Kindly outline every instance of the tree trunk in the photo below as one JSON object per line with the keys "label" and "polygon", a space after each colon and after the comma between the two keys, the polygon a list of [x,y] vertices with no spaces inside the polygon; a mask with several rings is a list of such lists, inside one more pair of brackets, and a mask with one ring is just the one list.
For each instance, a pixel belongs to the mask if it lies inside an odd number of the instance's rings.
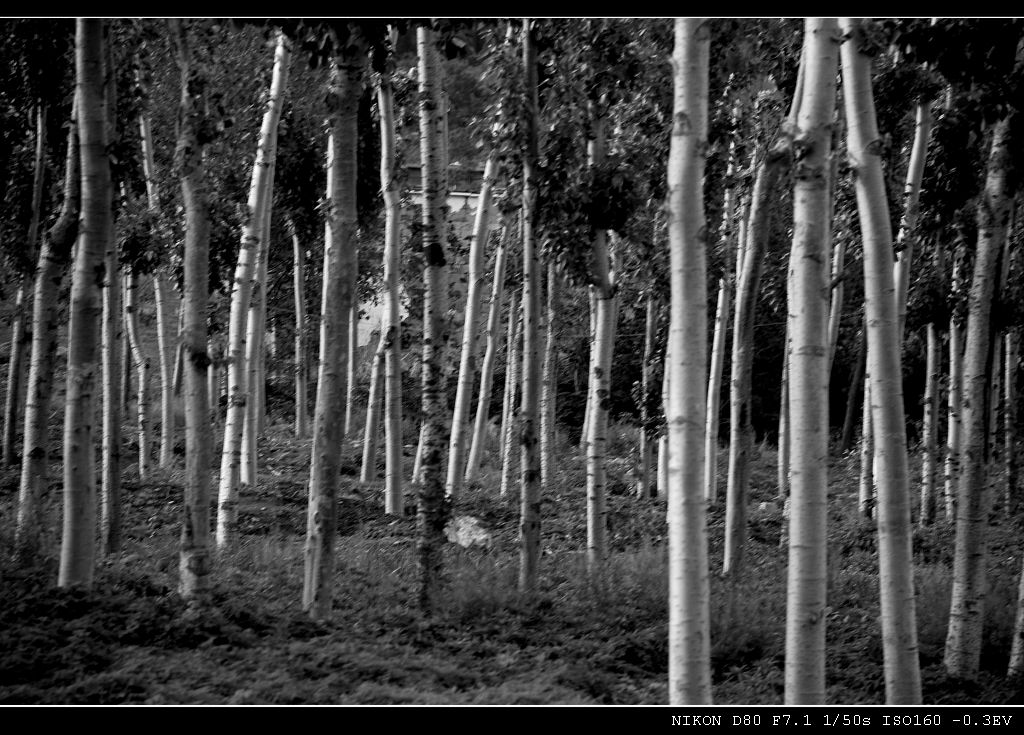
{"label": "tree trunk", "polygon": [[636,491],[638,498],[654,497],[658,491],[652,473],[652,442],[655,438],[650,431],[652,419],[650,415],[648,395],[651,389],[652,377],[652,360],[656,330],[656,306],[654,294],[651,289],[647,289],[644,295],[645,303],[645,319],[644,342],[641,371],[639,453],[640,460]]}
{"label": "tree trunk", "polygon": [[855,432],[855,420],[858,407],[862,407],[859,400],[864,382],[864,372],[866,367],[867,347],[866,323],[860,333],[857,360],[847,396],[847,402],[839,450],[842,455],[849,452],[853,445]]}
{"label": "tree trunk", "polygon": [[381,135],[381,176],[385,215],[385,236],[383,264],[385,319],[382,328],[387,334],[385,357],[385,513],[396,515],[403,513],[402,468],[401,335],[399,263],[401,222],[399,189],[396,179],[396,143],[393,92],[390,74],[385,72],[379,76],[378,101]]}
{"label": "tree trunk", "polygon": [[[592,414],[592,392],[589,385],[590,376],[593,371],[594,354],[591,345],[588,344],[589,351],[587,380],[588,380],[583,422],[580,435],[579,450],[584,460],[588,454],[587,444],[590,434],[590,422]],[[597,329],[597,322],[596,293],[590,289],[589,296],[589,320],[590,330],[588,334],[591,343]]]}
{"label": "tree trunk", "polygon": [[521,317],[518,299],[518,294],[513,294],[509,306],[508,328],[506,356],[506,374],[500,435],[500,453],[501,475],[499,496],[504,497],[508,494],[515,457],[516,433],[517,423],[516,416],[518,404],[517,391],[519,384],[520,361]]}
{"label": "tree trunk", "polygon": [[418,598],[421,609],[428,613],[434,609],[440,595],[444,530],[447,519],[447,507],[445,503],[444,462],[445,438],[449,431],[447,402],[444,381],[444,354],[448,331],[446,322],[447,262],[445,250],[447,189],[443,153],[443,112],[439,104],[440,92],[443,84],[435,34],[421,25],[417,30],[420,139],[423,191],[422,218],[425,292],[424,297],[422,377],[422,471],[417,518],[418,534],[418,557],[420,580]]}
{"label": "tree trunk", "polygon": [[540,423],[541,484],[543,492],[552,487],[552,481],[554,474],[554,455],[557,450],[556,431],[556,406],[558,381],[557,358],[557,344],[555,328],[559,301],[558,295],[560,278],[554,260],[549,260],[547,267],[547,292],[545,320],[546,324],[540,406]]}
{"label": "tree trunk", "polygon": [[827,168],[830,143],[829,127],[835,105],[838,31],[835,19],[815,18],[805,21],[806,77],[798,116],[796,172],[792,253],[790,257],[789,324],[789,411],[791,451],[790,479],[791,513],[790,519],[784,703],[789,704],[823,704],[825,695],[826,525],[828,429],[828,370],[829,254],[825,222],[828,203]]}
{"label": "tree trunk", "polygon": [[261,126],[247,203],[247,218],[243,225],[238,259],[232,288],[227,347],[225,357],[227,368],[227,402],[218,493],[217,533],[216,540],[218,548],[225,548],[232,544],[237,531],[237,513],[244,423],[249,391],[246,379],[246,319],[251,298],[252,278],[258,252],[264,237],[265,213],[270,204],[271,186],[270,176],[276,153],[277,129],[286,85],[290,54],[284,35],[280,34],[275,52],[272,82]]}
{"label": "tree trunk", "polygon": [[1011,172],[1009,117],[995,123],[984,191],[979,199],[977,214],[978,236],[973,277],[970,294],[963,371],[964,388],[962,461],[957,491],[956,530],[951,608],[945,653],[945,666],[949,675],[969,679],[977,675],[980,663],[987,553],[986,530],[991,502],[985,477],[990,449],[987,443],[989,389],[993,371],[992,359],[991,310],[1009,216],[1012,193],[1007,191],[1007,178]]}
{"label": "tree trunk", "polygon": [[[960,321],[955,314],[951,317],[949,329],[949,391],[947,400],[948,412],[946,451],[944,467],[944,486],[945,516],[947,521],[956,521],[956,488],[960,473],[960,461],[963,397],[963,353]],[[958,282],[959,259],[954,265],[953,281],[955,289]]]}
{"label": "tree trunk", "polygon": [[[2,460],[4,467],[15,464],[16,431],[22,397],[22,382],[25,362],[33,340],[33,333],[27,326],[26,304],[30,290],[34,291],[31,277],[27,275],[22,278],[17,294],[10,347],[8,379],[5,405],[2,444]],[[36,124],[34,169],[30,220],[25,244],[29,259],[36,257],[46,164],[46,106],[39,102],[35,109]]]}
{"label": "tree trunk", "polygon": [[931,128],[931,101],[916,105],[916,125],[904,190],[904,212],[897,239],[897,262],[894,267],[895,295],[898,313],[897,333],[899,344],[903,344],[904,327],[906,319],[907,303],[911,264],[913,255],[914,237],[919,208],[919,199]]}
{"label": "tree trunk", "polygon": [[874,434],[871,418],[872,414],[871,399],[870,375],[865,371],[862,395],[862,422],[858,506],[859,515],[867,519],[875,518],[874,453]]}
{"label": "tree trunk", "polygon": [[540,462],[538,438],[540,399],[539,323],[540,315],[540,266],[535,239],[538,223],[537,184],[539,108],[538,101],[538,73],[533,21],[524,20],[523,37],[523,70],[525,86],[524,117],[526,144],[523,154],[522,214],[523,228],[523,371],[519,442],[521,448],[520,549],[519,588],[522,593],[533,593],[537,590],[540,558],[540,490]]}
{"label": "tree trunk", "polygon": [[81,183],[77,104],[73,104],[72,116],[69,125],[63,191],[64,199],[57,221],[44,235],[35,278],[32,339],[27,390],[16,538],[16,549],[25,558],[31,558],[41,547],[40,535],[46,524],[41,514],[40,501],[48,488],[49,452],[48,427],[56,359],[60,287],[71,258],[72,247],[78,234]]}
{"label": "tree trunk", "polygon": [[184,502],[179,561],[179,593],[192,604],[205,604],[209,589],[210,562],[209,543],[212,457],[207,388],[207,369],[209,365],[207,320],[209,275],[208,271],[210,226],[203,166],[203,145],[200,141],[199,130],[206,123],[204,111],[207,103],[202,94],[207,85],[204,69],[190,60],[186,32],[181,21],[171,21],[182,80],[178,136],[175,153],[175,167],[180,180],[185,210],[184,275],[184,329],[185,459]]}
{"label": "tree trunk", "polygon": [[327,102],[329,139],[327,169],[327,215],[324,253],[321,325],[320,366],[315,407],[305,550],[303,606],[314,620],[328,616],[331,609],[337,510],[337,493],[340,482],[340,452],[344,439],[343,409],[346,391],[348,350],[349,312],[355,298],[347,274],[353,266],[355,255],[357,156],[357,112],[364,62],[363,55],[352,47],[337,52],[333,61]]}
{"label": "tree trunk", "polygon": [[936,506],[936,492],[938,441],[938,395],[940,348],[934,323],[928,323],[927,328],[926,369],[926,383],[924,403],[922,467],[922,483],[919,516],[919,525],[925,528],[934,522]]}
{"label": "tree trunk", "polygon": [[293,245],[294,273],[295,335],[294,342],[295,416],[295,434],[298,439],[306,438],[309,434],[307,397],[308,393],[307,380],[308,370],[306,340],[305,273],[305,250],[302,246],[293,222],[289,220],[288,225]]}
{"label": "tree trunk", "polygon": [[1018,590],[1018,598],[1014,626],[1012,636],[1011,650],[1007,674],[1007,678],[1018,678],[1024,675],[1024,569],[1022,569]]}
{"label": "tree trunk", "polygon": [[273,160],[269,162],[267,174],[268,190],[261,241],[258,251],[257,264],[254,270],[251,297],[246,325],[245,358],[248,374],[249,397],[244,417],[239,485],[239,492],[244,493],[256,487],[258,472],[258,439],[260,434],[266,386],[264,336],[265,332],[266,292],[270,246],[273,190],[276,164]]}
{"label": "tree trunk", "polygon": [[731,308],[731,289],[728,277],[719,278],[719,291],[715,319],[715,324],[706,403],[707,410],[705,437],[704,496],[709,505],[717,502],[718,476],[718,448],[719,418],[726,335],[726,320]]}
{"label": "tree trunk", "polygon": [[[873,430],[875,434],[875,471],[878,495],[877,516],[881,619],[887,704],[921,704],[921,696],[913,572],[910,491],[901,369],[902,322],[891,265],[892,239],[880,152],[877,147],[878,133],[871,82],[871,57],[861,51],[863,28],[857,19],[842,19],[843,34],[852,36],[842,47],[842,68],[850,158],[854,173],[864,253],[865,310],[868,326],[868,370],[871,380]],[[916,216],[916,186],[913,193],[908,196],[905,233],[907,244]]]}
{"label": "tree trunk", "polygon": [[1017,469],[1016,456],[1017,395],[1016,386],[1019,351],[1018,333],[1012,329],[1005,335],[1005,356],[1004,401],[1005,405],[1004,422],[1005,483],[1003,503],[1004,514],[1008,519],[1014,514],[1017,495]]}
{"label": "tree trunk", "polygon": [[161,381],[161,431],[158,463],[161,468],[169,468],[173,461],[175,426],[173,377],[177,339],[177,330],[172,315],[177,315],[179,297],[163,274],[155,273],[152,277],[156,301],[159,362]]}
{"label": "tree trunk", "polygon": [[[493,268],[493,279],[486,333],[486,343],[485,354],[481,372],[481,386],[478,399],[471,446],[466,468],[465,479],[466,484],[477,481],[486,443],[486,431],[496,358],[499,350],[501,309],[503,299],[507,245],[511,228],[507,223],[502,226],[501,239],[496,250]],[[509,314],[512,320],[513,309]]]}
{"label": "tree trunk", "polygon": [[733,334],[730,387],[730,433],[725,546],[723,573],[738,577],[742,574],[747,525],[746,519],[747,497],[750,475],[750,454],[753,442],[753,428],[751,422],[751,387],[754,352],[754,319],[762,265],[770,234],[772,197],[790,160],[789,146],[772,150],[767,159],[759,166],[754,188],[738,285]]}
{"label": "tree trunk", "polygon": [[353,304],[349,312],[349,336],[347,348],[348,353],[347,364],[347,385],[344,414],[344,433],[347,437],[352,431],[356,375],[356,364],[358,352],[358,331],[359,315],[358,296],[356,292],[357,272],[353,269],[349,276],[352,281]]}
{"label": "tree trunk", "polygon": [[674,75],[674,112],[668,166],[668,227],[670,254],[671,301],[669,343],[666,365],[668,386],[668,482],[667,486],[669,537],[669,699],[671,705],[711,704],[709,593],[707,537],[704,492],[704,426],[706,418],[706,310],[706,228],[703,205],[703,181],[707,141],[707,113],[709,50],[709,27],[706,19],[690,18],[675,20]]}
{"label": "tree trunk", "polygon": [[137,302],[137,275],[134,269],[130,269],[126,275],[124,305],[126,330],[129,346],[137,373],[137,420],[138,472],[140,482],[145,482],[149,475],[149,464],[152,441],[151,437],[150,406],[150,385],[151,363],[148,355],[142,346],[140,332]]}
{"label": "tree trunk", "polygon": [[459,372],[449,449],[446,493],[453,498],[459,495],[464,476],[469,412],[476,369],[475,341],[481,301],[480,292],[484,278],[484,257],[489,231],[489,217],[491,206],[491,193],[496,173],[497,153],[492,151],[486,162],[477,207],[474,231],[470,246],[467,280],[468,284]]}
{"label": "tree trunk", "polygon": [[62,587],[80,585],[91,588],[94,574],[96,503],[93,424],[101,310],[100,282],[95,275],[104,270],[104,255],[112,233],[111,188],[103,88],[103,21],[99,19],[78,19],[76,26],[76,87],[79,103],[82,179],[82,211],[79,242],[75,259],[71,293],[64,435],[64,524],[58,584]]}
{"label": "tree trunk", "polygon": [[382,328],[372,362],[364,431],[363,448],[360,476],[360,482],[365,483],[373,482],[376,478],[377,450],[377,442],[380,429],[381,410],[384,387],[384,378],[385,356],[387,349],[387,331]]}

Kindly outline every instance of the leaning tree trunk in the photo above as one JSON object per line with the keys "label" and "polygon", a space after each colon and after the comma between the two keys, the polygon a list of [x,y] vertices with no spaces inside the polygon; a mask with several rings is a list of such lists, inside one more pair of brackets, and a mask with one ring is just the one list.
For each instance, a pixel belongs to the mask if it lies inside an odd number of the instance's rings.
{"label": "leaning tree trunk", "polygon": [[484,277],[484,253],[488,239],[492,189],[496,173],[497,153],[492,151],[486,162],[477,207],[475,225],[470,247],[467,279],[468,283],[459,373],[449,447],[446,492],[451,498],[459,495],[464,476],[469,412],[476,369],[475,345],[481,298],[480,293]]}
{"label": "leaning tree trunk", "polygon": [[334,563],[333,547],[337,520],[337,495],[340,482],[340,452],[344,439],[343,410],[346,391],[349,314],[354,298],[347,273],[353,266],[355,254],[357,159],[357,112],[363,69],[363,55],[352,47],[338,52],[333,61],[327,101],[329,134],[327,173],[327,216],[324,254],[321,323],[320,367],[315,408],[305,548],[303,606],[313,619],[322,619],[331,612]]}
{"label": "leaning tree trunk", "polygon": [[750,475],[750,453],[753,442],[753,428],[751,422],[751,387],[754,351],[754,318],[762,266],[770,232],[772,197],[789,162],[791,154],[788,145],[772,150],[766,160],[759,166],[755,183],[738,286],[733,333],[730,390],[730,437],[727,488],[726,527],[723,573],[739,577],[742,573],[747,522],[746,517],[747,497]]}
{"label": "leaning tree trunk", "polygon": [[[2,462],[5,467],[15,463],[15,447],[19,408],[22,398],[22,382],[25,360],[33,341],[33,334],[27,327],[26,303],[32,282],[31,277],[27,275],[22,278],[17,294],[10,347],[8,379],[4,415],[2,442]],[[38,103],[35,110],[36,123],[34,171],[30,217],[25,245],[29,260],[34,258],[37,251],[45,172],[46,134],[46,104]]]}
{"label": "leaning tree trunk", "polygon": [[186,33],[181,21],[171,21],[182,80],[178,136],[175,153],[175,167],[180,180],[185,211],[184,272],[184,329],[185,457],[184,505],[179,558],[179,590],[183,598],[194,604],[204,604],[209,592],[210,559],[211,441],[207,387],[207,370],[209,365],[207,323],[209,271],[209,245],[210,223],[203,166],[203,146],[198,133],[206,123],[204,91],[207,85],[205,70],[190,59]]}
{"label": "leaning tree trunk", "polygon": [[266,290],[268,278],[268,262],[270,250],[271,220],[275,164],[272,157],[267,174],[269,191],[265,211],[265,219],[261,229],[263,234],[257,256],[258,263],[254,269],[250,303],[246,325],[245,354],[249,392],[244,418],[239,483],[239,491],[243,492],[256,487],[258,471],[258,439],[260,434],[266,383],[264,338],[265,330]]}
{"label": "leaning tree trunk", "polygon": [[671,301],[669,342],[666,366],[669,397],[667,407],[669,469],[667,486],[669,535],[669,700],[672,705],[711,704],[709,587],[707,537],[704,492],[704,427],[706,416],[706,236],[703,202],[703,182],[707,141],[707,109],[710,30],[706,19],[688,18],[675,20],[674,77],[674,112],[668,164],[668,227],[670,254]]}
{"label": "leaning tree trunk", "polygon": [[828,201],[827,170],[830,141],[829,129],[835,104],[838,32],[835,19],[815,18],[806,20],[806,78],[798,116],[793,242],[790,259],[789,328],[790,513],[786,627],[785,704],[823,704],[825,695],[826,533],[828,424],[828,375],[827,352],[829,299],[829,251],[825,224]]}
{"label": "leaning tree trunk", "polygon": [[396,515],[403,513],[402,469],[401,337],[399,256],[400,254],[400,198],[396,175],[396,142],[393,93],[390,73],[382,73],[379,80],[378,101],[381,135],[381,176],[385,215],[385,235],[383,265],[385,320],[382,326],[387,335],[385,358],[385,513]]}
{"label": "leaning tree trunk", "polygon": [[507,223],[502,226],[502,234],[494,256],[493,279],[488,318],[486,330],[486,347],[481,373],[481,385],[478,399],[471,444],[465,474],[465,482],[468,484],[477,480],[486,442],[486,431],[496,360],[499,348],[501,309],[503,299],[507,243],[511,229]]}
{"label": "leaning tree trunk", "polygon": [[418,533],[418,557],[420,580],[418,598],[421,609],[431,612],[439,600],[442,566],[442,551],[447,514],[443,469],[445,438],[449,429],[444,374],[444,354],[448,331],[446,323],[447,261],[444,247],[446,224],[446,176],[443,170],[443,113],[438,104],[442,80],[435,34],[422,26],[417,28],[417,47],[419,54],[419,111],[423,198],[422,216],[425,294],[424,299],[422,376],[422,462],[417,519]]}
{"label": "leaning tree trunk", "polygon": [[77,104],[73,103],[72,117],[69,123],[63,192],[64,200],[57,221],[44,235],[37,266],[33,302],[33,322],[26,404],[16,537],[16,548],[20,554],[30,557],[40,548],[40,535],[44,527],[40,502],[48,487],[49,451],[48,427],[56,359],[60,287],[71,258],[72,248],[78,233],[81,184]]}
{"label": "leaning tree trunk", "polygon": [[514,293],[509,304],[508,331],[506,345],[506,370],[502,414],[499,436],[501,472],[499,490],[499,497],[504,497],[508,494],[515,457],[514,449],[515,443],[517,400],[517,389],[519,385],[519,375],[521,364],[520,356],[521,322],[518,294]]}
{"label": "leaning tree trunk", "polygon": [[520,509],[520,549],[519,588],[521,592],[532,593],[537,590],[540,558],[540,461],[538,439],[540,398],[539,325],[540,311],[540,265],[537,251],[536,234],[538,223],[537,184],[539,110],[538,101],[538,76],[534,22],[526,19],[523,30],[523,71],[525,84],[524,115],[526,146],[523,152],[522,210],[523,232],[523,370],[519,441],[521,449],[520,474],[521,486]]}
{"label": "leaning tree trunk", "polygon": [[[848,147],[855,180],[864,254],[865,310],[868,327],[868,370],[871,382],[875,469],[878,498],[877,515],[880,598],[886,704],[921,704],[921,684],[918,654],[912,550],[912,531],[901,361],[902,326],[891,264],[892,238],[885,189],[871,81],[871,57],[861,51],[864,29],[859,20],[845,17],[840,25],[848,39],[841,49],[845,110],[849,128]],[[905,234],[912,232],[916,211],[916,197],[912,192],[908,197]]]}
{"label": "leaning tree trunk", "polygon": [[719,279],[719,289],[715,320],[714,333],[706,403],[707,409],[705,436],[704,493],[707,503],[717,503],[718,473],[718,442],[722,376],[723,375],[727,316],[731,308],[731,289],[728,276]]}
{"label": "leaning tree trunk", "polygon": [[1007,180],[1011,172],[1010,121],[1008,117],[1000,120],[994,128],[985,186],[977,207],[978,236],[972,285],[970,290],[963,370],[964,391],[962,456],[956,506],[956,536],[951,607],[945,652],[945,667],[950,676],[974,679],[980,666],[987,557],[986,530],[991,502],[986,480],[990,448],[987,444],[989,390],[992,373],[991,311],[1012,199]]}
{"label": "leaning tree trunk", "polygon": [[246,318],[251,297],[252,277],[258,251],[264,236],[265,213],[270,201],[270,174],[276,152],[277,127],[280,116],[290,57],[286,36],[278,35],[270,93],[266,103],[250,185],[246,215],[232,289],[227,348],[225,352],[228,385],[227,394],[228,403],[225,421],[218,494],[217,532],[216,543],[220,549],[233,543],[237,530],[237,517],[243,433],[247,402],[250,397],[246,379]]}
{"label": "leaning tree trunk", "polygon": [[376,479],[377,456],[377,442],[379,433],[384,383],[385,356],[387,349],[387,331],[382,328],[372,362],[369,391],[367,400],[363,444],[363,449],[360,476],[360,483],[370,483]]}
{"label": "leaning tree trunk", "polygon": [[82,179],[80,237],[75,258],[71,292],[64,434],[64,520],[58,584],[62,587],[75,585],[92,586],[95,554],[96,491],[93,424],[101,309],[100,283],[95,275],[104,271],[104,255],[112,233],[111,186],[103,86],[103,21],[99,19],[78,19],[76,30],[76,91],[79,104]]}

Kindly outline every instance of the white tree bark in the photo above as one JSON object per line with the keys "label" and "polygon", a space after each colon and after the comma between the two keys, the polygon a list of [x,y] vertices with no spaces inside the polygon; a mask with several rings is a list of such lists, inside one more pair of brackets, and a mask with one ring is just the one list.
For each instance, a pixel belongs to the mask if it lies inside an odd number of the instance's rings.
{"label": "white tree bark", "polygon": [[672,705],[711,704],[709,593],[705,504],[703,489],[704,425],[706,418],[706,229],[703,206],[703,178],[706,152],[709,51],[709,29],[706,19],[690,18],[675,20],[674,79],[674,112],[668,166],[668,227],[671,262],[671,301],[668,358],[668,482],[667,486],[669,534],[669,700]]}

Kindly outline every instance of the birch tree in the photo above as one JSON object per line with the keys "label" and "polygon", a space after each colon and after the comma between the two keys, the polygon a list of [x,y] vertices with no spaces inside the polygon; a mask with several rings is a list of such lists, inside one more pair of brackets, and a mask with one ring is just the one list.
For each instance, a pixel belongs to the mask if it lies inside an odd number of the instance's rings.
{"label": "birch tree", "polygon": [[[848,150],[856,187],[861,232],[864,243],[864,273],[871,403],[871,424],[874,436],[874,470],[878,496],[877,511],[879,575],[886,700],[887,704],[919,704],[921,700],[912,558],[908,468],[900,354],[902,324],[900,306],[890,264],[892,240],[881,160],[877,152],[879,139],[871,83],[871,47],[862,20],[844,17],[840,24],[847,38],[841,49],[845,108],[849,131]],[[915,205],[907,219],[907,232],[911,231],[916,213]]]}
{"label": "birch tree", "polygon": [[805,22],[806,69],[794,143],[795,157],[794,219],[788,296],[789,368],[790,493],[791,503],[787,589],[785,683],[785,704],[823,704],[825,695],[826,522],[828,425],[828,392],[827,349],[829,300],[828,239],[825,232],[825,214],[828,206],[827,167],[831,135],[830,128],[835,101],[839,35],[836,19],[812,18]]}
{"label": "birch tree", "polygon": [[290,55],[284,35],[279,34],[274,57],[274,70],[258,140],[238,258],[232,286],[231,307],[226,355],[228,379],[228,404],[225,422],[219,485],[216,544],[222,549],[233,543],[236,532],[243,431],[249,391],[246,369],[246,320],[251,298],[252,278],[258,251],[265,236],[263,230],[270,197],[270,177],[276,148],[277,130]]}
{"label": "birch tree", "polygon": [[112,230],[110,170],[107,143],[103,82],[103,62],[104,56],[103,21],[99,19],[78,19],[76,23],[76,90],[79,112],[82,181],[80,239],[75,257],[71,294],[64,435],[64,520],[58,584],[62,587],[77,585],[91,587],[94,577],[96,502],[93,424],[101,309],[100,287],[95,274],[104,270],[104,255]]}
{"label": "birch tree", "polygon": [[703,208],[703,176],[706,151],[709,55],[709,30],[706,19],[688,18],[675,20],[675,46],[673,55],[674,109],[668,168],[668,225],[670,256],[671,304],[667,372],[668,390],[668,435],[669,609],[669,700],[672,705],[711,703],[709,593],[705,507],[703,495],[703,432],[706,409],[706,232]]}

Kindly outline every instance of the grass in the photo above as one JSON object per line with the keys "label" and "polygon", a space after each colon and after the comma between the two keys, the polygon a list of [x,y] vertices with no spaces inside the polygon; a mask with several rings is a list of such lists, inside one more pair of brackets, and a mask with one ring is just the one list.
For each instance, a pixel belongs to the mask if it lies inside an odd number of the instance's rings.
{"label": "grass", "polygon": [[[158,472],[145,484],[126,478],[125,543],[122,552],[101,562],[93,591],[55,589],[57,532],[48,537],[49,551],[25,568],[11,563],[7,536],[0,569],[5,602],[0,619],[0,703],[663,704],[667,699],[667,549],[664,503],[656,499],[638,501],[625,485],[608,495],[610,556],[600,585],[585,572],[585,480],[581,461],[564,441],[554,480],[542,504],[542,576],[539,592],[527,599],[516,591],[518,500],[497,498],[497,471],[491,464],[457,501],[454,512],[478,517],[494,536],[490,549],[445,547],[446,597],[440,609],[429,619],[416,610],[415,518],[383,515],[379,483],[362,488],[350,474],[359,461],[354,443],[345,453],[333,615],[326,622],[310,622],[300,607],[308,443],[292,440],[289,427],[273,425],[267,433],[256,491],[242,500],[240,543],[216,558],[212,610],[191,616],[175,591],[181,468]],[[719,501],[709,512],[713,684],[716,703],[779,704],[783,688],[786,551],[779,548],[782,516],[772,508],[752,513],[746,572],[732,584],[720,578],[724,508]],[[1019,529],[1006,521],[992,528],[983,672],[974,683],[949,680],[941,666],[949,599],[952,526],[941,523],[915,535],[920,653],[927,703],[1020,703],[1020,691],[1004,679],[1020,564]],[[873,528],[855,517],[856,457],[843,457],[832,468],[830,607],[827,631],[827,677],[829,702],[879,704],[884,698]],[[774,452],[760,446],[754,450],[751,497],[753,509],[776,498]],[[16,500],[17,472],[0,473],[0,512],[8,518]],[[59,518],[59,485],[53,484],[48,500],[54,529]],[[612,447],[628,448],[629,429],[615,427]]]}

